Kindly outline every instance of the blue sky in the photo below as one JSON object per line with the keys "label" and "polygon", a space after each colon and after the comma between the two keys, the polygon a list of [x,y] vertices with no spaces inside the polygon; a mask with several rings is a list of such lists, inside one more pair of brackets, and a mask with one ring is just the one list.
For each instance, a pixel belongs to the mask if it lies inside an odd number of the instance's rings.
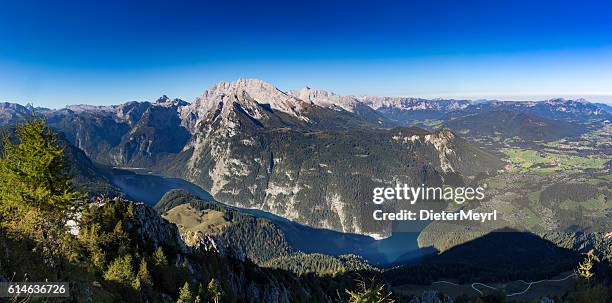
{"label": "blue sky", "polygon": [[612,4],[608,1],[525,1],[521,0],[451,1],[199,1],[20,1],[0,0],[0,101],[25,103],[31,102],[38,106],[59,107],[73,103],[115,104],[129,100],[151,100],[163,94],[191,101],[218,80],[232,80],[242,77],[256,77],[270,82],[282,89],[296,89],[307,85],[346,94],[394,95],[430,97],[521,99],[542,99],[552,97],[583,97],[596,101],[612,102]]}

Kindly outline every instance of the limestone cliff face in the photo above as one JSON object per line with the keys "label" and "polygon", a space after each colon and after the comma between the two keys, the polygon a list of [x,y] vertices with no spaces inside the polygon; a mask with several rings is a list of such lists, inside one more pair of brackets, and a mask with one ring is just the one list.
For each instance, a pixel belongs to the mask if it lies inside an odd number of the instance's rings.
{"label": "limestone cliff face", "polygon": [[[172,168],[174,173],[204,187],[219,200],[237,206],[261,209],[307,225],[354,233],[387,236],[391,226],[371,220],[371,213],[378,207],[371,202],[373,187],[393,186],[397,183],[441,185],[445,174],[471,174],[495,170],[498,164],[490,154],[483,163],[478,159],[486,153],[468,146],[452,132],[445,130],[434,132],[404,128],[387,129],[371,127],[356,127],[349,130],[332,129],[319,129],[316,123],[322,113],[313,110],[294,113],[268,108],[266,104],[276,104],[261,98],[274,96],[275,92],[259,93],[255,99],[242,85],[224,85],[222,90],[215,86],[215,93],[208,92],[199,100],[201,109],[192,108],[193,116],[197,118],[191,139]],[[313,93],[311,99],[327,96]],[[314,109],[321,109],[315,104]],[[398,205],[387,205],[392,208]]]}
{"label": "limestone cliff face", "polygon": [[91,158],[98,162],[115,166],[130,167],[149,167],[160,161],[165,161],[168,155],[178,153],[191,136],[188,130],[181,125],[180,111],[189,104],[179,99],[171,100],[164,95],[155,102],[128,102],[120,105],[106,106],[75,105],[59,110],[45,112],[48,124],[52,127],[61,131],[72,144],[81,149]]}
{"label": "limestone cliff face", "polygon": [[[497,169],[499,162],[495,157],[473,147],[448,130],[429,132],[415,128],[388,128],[389,120],[375,110],[379,106],[402,106],[412,111],[416,101],[349,97],[309,88],[294,92],[284,92],[270,84],[256,79],[241,79],[233,82],[220,82],[206,91],[191,104],[164,96],[154,102],[130,102],[115,106],[99,106],[79,105],[47,113],[49,124],[65,133],[67,139],[96,162],[119,167],[144,169],[189,180],[209,191],[219,200],[233,205],[261,209],[315,227],[322,227],[344,232],[384,236],[389,234],[391,226],[371,220],[372,212],[379,207],[371,203],[373,187],[393,186],[397,183],[440,185],[448,174],[461,178]],[[421,102],[426,109],[453,108],[464,103]],[[390,203],[384,207],[392,210],[400,206]]]}

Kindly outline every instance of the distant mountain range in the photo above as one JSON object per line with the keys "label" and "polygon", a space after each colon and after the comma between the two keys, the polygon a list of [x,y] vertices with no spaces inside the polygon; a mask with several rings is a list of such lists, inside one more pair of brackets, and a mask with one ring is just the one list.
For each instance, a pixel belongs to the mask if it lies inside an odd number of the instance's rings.
{"label": "distant mountain range", "polygon": [[479,112],[449,120],[442,125],[464,135],[471,137],[492,137],[511,138],[515,137],[530,141],[551,140],[575,136],[580,134],[586,129],[581,125],[573,124],[563,120],[557,120],[549,119],[520,111],[513,111],[505,109],[498,110]]}
{"label": "distant mountain range", "polygon": [[558,119],[574,121],[593,120],[603,121],[608,120],[612,117],[612,112],[607,104],[599,103],[592,103],[583,99],[573,100],[569,100],[558,98],[542,101],[526,101],[522,102],[516,101],[490,101],[478,102],[470,105],[463,109],[449,113],[444,119],[449,119],[463,116],[472,113],[505,110],[526,113],[549,119]]}
{"label": "distant mountain range", "polygon": [[[314,106],[334,110],[338,112],[348,112],[351,119],[359,117],[361,121],[367,121],[375,125],[409,125],[416,121],[428,119],[449,119],[477,112],[505,110],[524,112],[551,119],[588,119],[603,120],[612,118],[612,106],[602,103],[593,103],[584,99],[568,100],[561,98],[539,101],[462,100],[446,99],[429,99],[404,97],[356,96],[343,96],[326,91],[308,87],[295,91],[284,92],[270,84],[256,79],[240,79],[233,82],[220,81],[191,104],[179,99],[172,100],[166,96],[162,96],[155,103],[132,101],[116,106],[70,105],[63,109],[55,110],[11,103],[0,103],[0,124],[11,123],[32,112],[54,113],[68,111],[76,113],[93,112],[115,113],[118,119],[124,122],[133,122],[152,105],[181,108],[180,115],[183,122],[193,122],[192,118],[210,109],[215,104],[204,101],[219,92],[235,89],[243,89],[249,92],[254,100],[263,100],[261,105],[290,115],[306,117],[306,112]],[[193,127],[193,123],[183,125]]]}
{"label": "distant mountain range", "polygon": [[[163,96],[154,102],[131,102],[110,106],[75,105],[56,110],[0,102],[0,124],[11,124],[34,112],[45,115],[49,124],[63,133],[66,139],[97,163],[124,168],[140,168],[168,176],[183,178],[208,190],[216,199],[232,205],[261,209],[311,226],[376,236],[389,236],[391,226],[370,220],[375,205],[371,202],[371,188],[398,183],[439,185],[445,182],[461,183],[469,177],[484,173],[494,173],[504,165],[496,156],[469,143],[449,129],[426,130],[408,126],[427,120],[436,120],[453,131],[488,134],[498,132],[506,136],[528,136],[532,139],[552,139],[580,132],[580,127],[572,125],[570,121],[604,121],[612,118],[608,106],[585,101],[557,99],[539,102],[472,102],[465,100],[433,100],[394,97],[342,96],[308,87],[298,91],[285,92],[268,83],[253,79],[242,79],[232,82],[219,82],[191,103]],[[390,203],[384,206],[390,210],[397,208],[399,204]]]}

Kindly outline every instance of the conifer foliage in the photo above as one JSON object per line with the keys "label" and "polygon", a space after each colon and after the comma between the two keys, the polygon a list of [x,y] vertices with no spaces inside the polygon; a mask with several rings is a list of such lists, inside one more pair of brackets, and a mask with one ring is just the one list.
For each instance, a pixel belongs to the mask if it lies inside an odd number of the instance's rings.
{"label": "conifer foliage", "polygon": [[64,238],[67,230],[67,221],[74,218],[84,200],[84,195],[72,189],[70,177],[67,173],[67,167],[64,157],[64,150],[58,142],[56,133],[46,126],[44,119],[33,115],[26,123],[17,125],[15,136],[2,136],[2,153],[0,157],[0,224],[10,232],[27,237],[41,244],[44,251],[50,255],[58,255],[63,244],[60,240]]}
{"label": "conifer foliage", "polygon": [[376,283],[373,279],[370,283],[370,285],[364,280],[357,280],[357,290],[353,291],[349,290],[345,290],[349,297],[348,303],[394,303],[395,301],[390,298],[392,294],[384,288],[386,288],[385,284],[380,283]]}

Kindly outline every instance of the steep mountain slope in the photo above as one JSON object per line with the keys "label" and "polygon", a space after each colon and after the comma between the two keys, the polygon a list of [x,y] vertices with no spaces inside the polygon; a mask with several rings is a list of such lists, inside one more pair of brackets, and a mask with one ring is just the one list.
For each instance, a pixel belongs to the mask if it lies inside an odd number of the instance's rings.
{"label": "steep mountain slope", "polygon": [[290,92],[293,96],[321,107],[334,109],[338,111],[346,111],[354,114],[361,119],[378,126],[390,126],[394,124],[394,122],[390,120],[367,104],[354,97],[337,95],[331,92],[306,87],[301,90]]}
{"label": "steep mountain slope", "polygon": [[[5,230],[0,230],[0,245],[3,255],[0,265],[0,279],[25,279],[41,280],[70,281],[69,301],[78,302],[175,302],[179,295],[179,290],[186,282],[196,286],[191,286],[192,293],[197,293],[197,284],[207,285],[213,278],[217,282],[224,302],[334,302],[335,293],[349,285],[355,277],[348,274],[345,278],[337,277],[332,285],[326,280],[303,279],[287,271],[259,267],[248,261],[242,261],[216,248],[213,241],[205,239],[197,243],[190,243],[176,225],[170,223],[160,216],[158,212],[145,204],[116,199],[92,203],[84,213],[78,236],[68,245],[60,247],[67,254],[69,249],[80,248],[71,255],[79,256],[61,263],[69,271],[49,261],[49,257],[40,249],[35,249],[26,237],[9,239]],[[132,284],[138,274],[148,278],[137,288]],[[90,251],[92,246],[103,256],[96,259]],[[118,260],[126,260],[121,268],[117,269]],[[147,275],[142,275],[142,267],[144,263]]]}
{"label": "steep mountain slope", "polygon": [[121,142],[111,152],[119,158],[114,158],[119,164],[143,167],[151,167],[155,162],[166,161],[167,156],[178,153],[192,136],[182,125],[178,113],[179,108],[187,105],[187,103],[181,100],[174,102],[167,100],[158,100],[156,104],[147,108],[143,113],[138,122],[133,125],[127,135],[123,137]]}
{"label": "steep mountain slope", "polygon": [[594,105],[598,107],[602,110],[610,114],[612,114],[612,106],[608,104],[602,103],[595,103]]}
{"label": "steep mountain slope", "polygon": [[130,102],[115,106],[92,106],[84,105],[70,106],[64,109],[46,113],[47,123],[52,127],[64,132],[68,140],[97,162],[118,166],[130,166],[145,167],[150,166],[160,159],[165,160],[168,153],[178,153],[190,137],[189,133],[186,128],[182,127],[179,115],[179,110],[189,104],[179,99],[171,100],[164,96],[153,103],[147,102]]}
{"label": "steep mountain slope", "polygon": [[[501,163],[492,156],[469,145],[445,129],[431,134],[418,129],[383,129],[355,126],[347,130],[339,129],[332,124],[322,130],[317,119],[332,110],[301,103],[299,110],[289,114],[266,108],[263,104],[277,104],[281,101],[257,100],[247,92],[252,86],[224,85],[222,90],[215,86],[215,93],[207,92],[198,103],[202,108],[195,114],[198,118],[191,141],[173,164],[163,170],[187,179],[210,191],[217,199],[237,206],[261,209],[312,226],[329,228],[340,231],[368,234],[388,234],[391,227],[372,220],[370,215],[377,207],[370,201],[373,187],[394,185],[398,182],[417,185],[422,184],[441,185],[446,174],[456,174],[465,176],[494,171],[501,167]],[[272,92],[254,94],[269,97],[278,93]],[[338,121],[326,118],[320,121]]]}
{"label": "steep mountain slope", "polygon": [[[172,100],[164,95],[155,102],[138,102],[134,101],[119,105],[107,106],[75,105],[58,110],[30,109],[14,104],[4,104],[2,124],[18,120],[22,112],[28,114],[33,110],[46,115],[48,124],[64,133],[70,142],[82,150],[95,161],[115,166],[138,167],[151,167],[157,164],[167,165],[171,158],[182,150],[196,130],[196,125],[214,116],[214,112],[223,107],[218,102],[224,98],[231,98],[227,91],[241,91],[253,100],[240,103],[241,109],[255,121],[267,127],[283,127],[326,130],[333,129],[343,130],[359,127],[375,127],[389,125],[381,122],[384,117],[362,104],[353,112],[319,106],[311,102],[304,101],[278,89],[263,81],[251,79],[242,79],[232,82],[219,82],[190,104],[179,99]],[[368,112],[368,117],[356,113]]]}
{"label": "steep mountain slope", "polygon": [[511,138],[516,136],[528,141],[539,140],[553,140],[575,136],[584,131],[584,127],[564,121],[548,119],[533,115],[520,112],[505,110],[494,110],[496,111],[484,112],[457,118],[444,123],[444,126],[463,135],[471,137],[491,137],[500,136],[504,138]]}
{"label": "steep mountain slope", "polygon": [[523,108],[525,112],[530,112],[543,117],[555,119],[595,119],[597,120],[608,119],[612,117],[612,113],[608,112],[603,108],[597,104],[589,102],[583,99],[572,100],[558,99],[553,99],[545,101],[538,102],[533,106],[529,106],[532,104],[519,104],[523,106],[513,105],[515,106]]}
{"label": "steep mountain slope", "polygon": [[[204,188],[221,201],[238,206],[261,209],[310,226],[384,237],[390,233],[391,226],[371,219],[373,211],[379,208],[371,202],[373,187],[393,186],[397,183],[440,185],[446,180],[461,183],[463,178],[483,172],[493,172],[502,167],[501,162],[491,155],[472,146],[446,129],[430,133],[418,129],[384,129],[390,121],[356,98],[339,96],[318,90],[306,89],[293,94],[282,91],[268,83],[253,79],[241,79],[233,82],[220,82],[205,92],[191,104],[163,97],[156,102],[132,102],[115,106],[74,106],[47,113],[48,123],[66,134],[66,138],[95,161],[103,164],[128,168],[141,168],[158,173],[186,179]],[[439,108],[441,102],[426,103],[428,109]],[[450,102],[442,107],[447,110],[462,104]],[[389,202],[384,208],[395,209],[400,203]],[[400,102],[405,110],[416,109],[410,106]]]}
{"label": "steep mountain slope", "polygon": [[[128,113],[135,112],[140,112],[147,104],[143,104],[135,102],[123,104],[120,109],[112,107],[97,107],[93,108],[80,106],[76,107],[70,107],[46,114],[47,123],[52,127],[61,131],[72,144],[81,149],[90,157],[98,162],[105,163],[112,163],[113,156],[111,152],[121,141],[123,136],[128,133],[130,129],[130,125],[134,120],[126,116],[127,119],[120,119],[116,116],[115,111],[121,112],[126,109]],[[142,114],[138,113],[137,118]]]}
{"label": "steep mountain slope", "polygon": [[0,102],[0,126],[5,125],[14,125],[18,121],[20,121],[23,117],[27,117],[31,114],[32,110],[32,106],[23,106],[19,104],[3,102]]}

